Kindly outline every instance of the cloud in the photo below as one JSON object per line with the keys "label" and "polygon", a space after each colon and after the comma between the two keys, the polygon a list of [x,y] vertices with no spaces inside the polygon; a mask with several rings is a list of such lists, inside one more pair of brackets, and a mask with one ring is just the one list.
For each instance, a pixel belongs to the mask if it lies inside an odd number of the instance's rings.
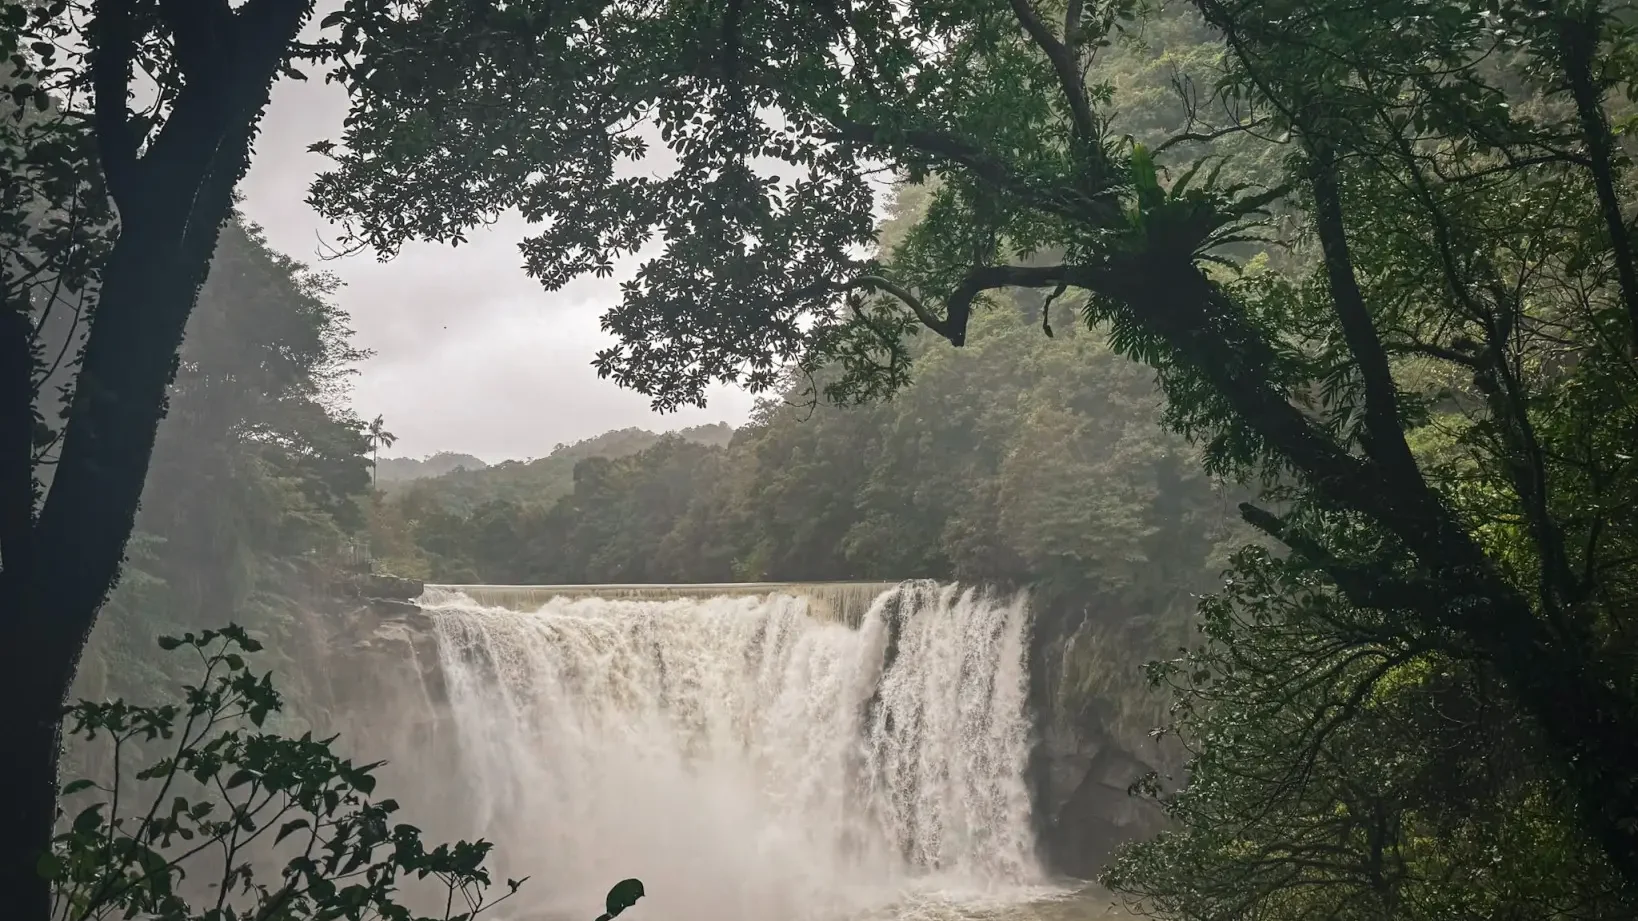
{"label": "cloud", "polygon": [[708,409],[661,415],[651,412],[646,399],[599,378],[589,364],[597,350],[613,342],[599,327],[600,315],[619,300],[619,283],[636,270],[634,261],[618,265],[614,279],[581,279],[560,292],[547,293],[524,273],[517,246],[528,230],[517,217],[477,231],[459,248],[415,243],[386,264],[364,255],[318,264],[322,243],[335,241],[337,233],[305,203],[307,185],[326,161],[305,149],[315,140],[338,137],[347,106],[345,91],[316,77],[305,82],[282,80],[275,88],[249,175],[242,184],[245,214],[263,227],[273,247],[337,275],[345,283],[336,299],[352,316],[357,345],[375,352],[355,380],[355,406],[366,419],[379,413],[399,439],[394,452],[414,456],[450,449],[492,459],[545,455],[554,445],[629,426],[666,429],[706,422],[743,422],[753,400],[738,389],[717,388]]}

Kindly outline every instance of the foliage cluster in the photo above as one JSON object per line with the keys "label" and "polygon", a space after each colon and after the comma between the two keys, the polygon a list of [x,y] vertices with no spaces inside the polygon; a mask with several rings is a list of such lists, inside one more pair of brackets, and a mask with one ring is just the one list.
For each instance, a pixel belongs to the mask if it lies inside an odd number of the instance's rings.
{"label": "foliage cluster", "polygon": [[375,476],[379,484],[388,484],[443,475],[461,469],[478,471],[488,465],[476,456],[453,452],[440,452],[424,458],[394,457],[380,458],[376,464]]}
{"label": "foliage cluster", "polygon": [[[140,917],[163,921],[329,921],[468,921],[515,893],[522,882],[509,880],[501,900],[486,898],[492,882],[484,865],[491,845],[482,841],[427,847],[418,828],[397,820],[398,803],[373,797],[376,765],[351,763],[332,752],[332,739],[285,735],[265,728],[284,706],[269,674],[252,671],[246,657],[263,647],[242,628],[232,626],[159,639],[161,649],[189,652],[200,678],[183,688],[182,702],[151,706],[116,701],[81,701],[69,709],[66,724],[74,735],[107,749],[108,773],[63,785],[62,830],[38,869],[54,886],[53,918],[65,921]],[[149,760],[139,754],[160,747],[166,752]],[[418,899],[413,891],[416,881],[428,881]]]}

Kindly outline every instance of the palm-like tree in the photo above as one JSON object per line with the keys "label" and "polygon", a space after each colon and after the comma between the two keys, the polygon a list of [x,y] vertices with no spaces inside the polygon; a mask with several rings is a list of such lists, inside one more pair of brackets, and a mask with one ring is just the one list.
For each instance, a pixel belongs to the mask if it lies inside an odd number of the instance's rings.
{"label": "palm-like tree", "polygon": [[396,441],[396,436],[384,429],[384,419],[382,415],[377,415],[368,426],[367,433],[367,439],[372,451],[372,489],[376,487],[379,451],[383,447],[390,448]]}

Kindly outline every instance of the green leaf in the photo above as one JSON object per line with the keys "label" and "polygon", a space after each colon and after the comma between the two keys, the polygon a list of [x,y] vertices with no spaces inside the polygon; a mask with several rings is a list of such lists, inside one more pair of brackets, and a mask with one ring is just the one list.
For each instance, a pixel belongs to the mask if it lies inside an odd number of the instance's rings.
{"label": "green leaf", "polygon": [[101,811],[106,805],[99,802],[90,805],[77,814],[72,824],[73,831],[80,833],[86,833],[100,828],[103,824],[103,819]]}
{"label": "green leaf", "polygon": [[36,865],[36,872],[38,876],[47,880],[55,881],[61,878],[65,867],[63,860],[59,855],[52,851],[48,851],[40,855]]}
{"label": "green leaf", "polygon": [[275,843],[282,841],[291,834],[311,826],[308,819],[300,818],[284,823],[279,829],[275,838]]}
{"label": "green leaf", "polygon": [[1134,187],[1141,192],[1160,189],[1158,175],[1154,161],[1145,145],[1141,144],[1134,144],[1132,149],[1130,167]]}

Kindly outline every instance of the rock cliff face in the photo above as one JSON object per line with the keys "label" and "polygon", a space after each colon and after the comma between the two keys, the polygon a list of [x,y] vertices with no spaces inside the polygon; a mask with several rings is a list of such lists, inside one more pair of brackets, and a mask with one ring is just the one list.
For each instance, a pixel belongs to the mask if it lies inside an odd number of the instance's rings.
{"label": "rock cliff face", "polygon": [[1054,870],[1079,878],[1095,878],[1117,845],[1154,833],[1162,823],[1156,807],[1128,793],[1132,784],[1154,769],[1090,726],[1057,725],[1049,721],[1043,728],[1037,758],[1042,766],[1037,770],[1034,787],[1040,818],[1041,845]]}
{"label": "rock cliff face", "polygon": [[348,597],[359,597],[370,601],[413,602],[423,594],[425,587],[422,581],[383,573],[361,573],[348,576],[336,586],[338,593]]}
{"label": "rock cliff face", "polygon": [[461,776],[459,730],[451,716],[435,628],[423,610],[409,598],[420,596],[419,582],[376,576],[346,588],[325,620],[328,637],[317,658],[326,689],[321,729],[339,736],[338,749],[361,763],[386,762],[376,772],[381,788],[405,805],[403,819],[425,830],[428,840],[452,840],[469,834],[462,821],[463,799],[457,794]]}
{"label": "rock cliff face", "polygon": [[1163,815],[1153,803],[1128,792],[1134,783],[1157,768],[1159,751],[1145,751],[1115,730],[1111,702],[1085,698],[1069,690],[1064,668],[1065,650],[1078,630],[1087,629],[1085,611],[1071,601],[1048,602],[1037,609],[1031,657],[1031,699],[1036,716],[1037,744],[1031,766],[1031,788],[1034,795],[1038,835],[1044,857],[1054,871],[1082,879],[1095,878],[1118,845],[1156,833],[1163,825]]}

